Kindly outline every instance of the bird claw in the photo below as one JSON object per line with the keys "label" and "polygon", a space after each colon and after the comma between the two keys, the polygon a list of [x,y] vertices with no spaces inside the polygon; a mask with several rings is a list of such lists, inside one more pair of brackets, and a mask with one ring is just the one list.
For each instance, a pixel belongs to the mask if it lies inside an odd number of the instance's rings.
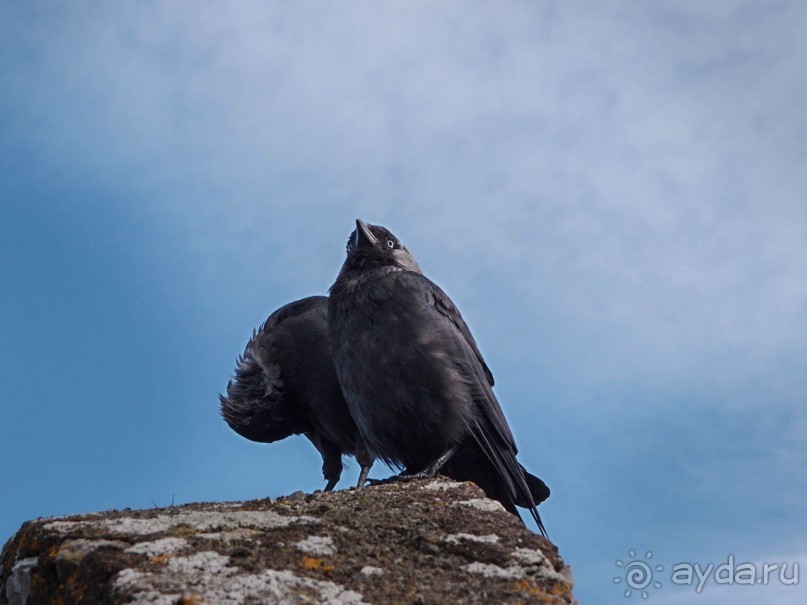
{"label": "bird claw", "polygon": [[390,478],[386,479],[379,480],[377,479],[367,478],[365,481],[365,486],[375,486],[382,485],[389,482]]}
{"label": "bird claw", "polygon": [[429,469],[416,473],[408,474],[405,472],[380,480],[367,478],[366,482],[366,486],[375,486],[393,483],[407,482],[420,479],[433,478],[437,473]]}

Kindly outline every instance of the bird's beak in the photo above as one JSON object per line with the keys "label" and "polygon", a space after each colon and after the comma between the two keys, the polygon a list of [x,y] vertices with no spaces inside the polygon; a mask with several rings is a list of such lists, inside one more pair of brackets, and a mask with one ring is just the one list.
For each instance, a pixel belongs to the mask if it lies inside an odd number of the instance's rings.
{"label": "bird's beak", "polygon": [[354,246],[357,248],[362,245],[373,245],[377,242],[377,238],[372,233],[365,222],[357,218],[356,223],[355,237]]}

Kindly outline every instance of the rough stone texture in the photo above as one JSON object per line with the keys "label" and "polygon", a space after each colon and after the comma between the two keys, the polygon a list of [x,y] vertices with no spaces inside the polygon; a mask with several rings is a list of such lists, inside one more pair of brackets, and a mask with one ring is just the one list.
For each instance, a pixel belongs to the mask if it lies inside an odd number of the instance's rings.
{"label": "rough stone texture", "polygon": [[28,521],[3,548],[0,564],[0,605],[127,603],[161,605],[268,603],[537,603],[574,604],[571,574],[552,544],[528,530],[472,484],[438,479],[327,493],[297,494],[282,498],[233,503],[198,503],[162,509],[117,511]]}

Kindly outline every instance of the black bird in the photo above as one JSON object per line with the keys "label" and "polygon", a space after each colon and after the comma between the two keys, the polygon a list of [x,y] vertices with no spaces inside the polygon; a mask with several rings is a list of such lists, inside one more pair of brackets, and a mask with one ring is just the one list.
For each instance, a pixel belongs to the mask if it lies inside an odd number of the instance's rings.
{"label": "black bird", "polygon": [[466,324],[453,302],[438,286],[424,276],[404,245],[386,229],[359,221],[347,244],[347,257],[329,294],[328,325],[334,362],[347,405],[372,456],[406,471],[404,475],[423,477],[441,472],[457,480],[472,480],[517,517],[516,505],[529,509],[542,534],[546,534],[536,506],[550,495],[547,486],[517,463],[515,441],[492,389],[494,380]]}
{"label": "black bird", "polygon": [[323,459],[322,473],[327,482],[325,490],[331,491],[342,476],[342,454],[355,455],[361,467],[358,485],[363,487],[373,461],[359,434],[345,403],[336,374],[328,342],[327,319],[327,297],[313,296],[287,304],[276,311],[255,331],[244,352],[238,359],[234,377],[227,385],[227,396],[220,395],[221,414],[230,427],[240,435],[253,441],[271,443],[295,434],[304,434],[319,451]]}

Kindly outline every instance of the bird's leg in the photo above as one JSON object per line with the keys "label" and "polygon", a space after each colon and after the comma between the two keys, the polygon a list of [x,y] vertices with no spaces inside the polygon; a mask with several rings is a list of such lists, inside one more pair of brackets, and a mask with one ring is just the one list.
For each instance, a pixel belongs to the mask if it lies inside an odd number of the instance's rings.
{"label": "bird's leg", "polygon": [[323,491],[332,491],[338,482],[340,478],[343,467],[342,460],[342,453],[340,448],[331,442],[317,436],[311,436],[307,435],[321,453],[323,460],[322,471],[327,483]]}
{"label": "bird's leg", "polygon": [[360,474],[357,485],[358,488],[364,487],[368,480],[368,476],[371,466],[362,466]]}
{"label": "bird's leg", "polygon": [[357,485],[358,488],[364,487],[368,480],[368,475],[374,461],[374,457],[369,452],[361,439],[357,437],[356,450],[356,456],[361,468],[360,474]]}

